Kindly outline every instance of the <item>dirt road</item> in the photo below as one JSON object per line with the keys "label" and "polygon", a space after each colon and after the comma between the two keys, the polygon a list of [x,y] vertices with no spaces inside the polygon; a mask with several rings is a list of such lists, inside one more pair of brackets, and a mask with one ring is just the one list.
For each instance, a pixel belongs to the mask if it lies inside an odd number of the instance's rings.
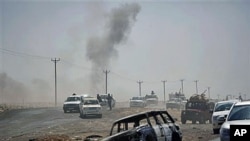
{"label": "dirt road", "polygon": [[[104,108],[103,111],[103,118],[95,118],[91,117],[83,119],[79,117],[79,113],[69,113],[65,114],[61,107],[55,108],[44,108],[26,109],[12,110],[0,113],[0,140],[13,140],[15,141],[35,139],[48,140],[52,139],[71,140],[82,140],[89,135],[96,134],[104,136],[108,136],[113,121],[125,116],[133,114],[140,112],[145,111],[156,109],[164,109],[163,106],[152,107],[142,108],[129,108],[125,103],[120,103],[111,111]],[[179,124],[181,129],[183,132],[183,141],[208,141],[219,136],[217,135],[213,135],[212,131],[211,124],[194,124],[188,123],[183,126],[180,122],[180,111],[176,110],[168,110],[170,114],[174,117],[178,119],[177,123]]]}

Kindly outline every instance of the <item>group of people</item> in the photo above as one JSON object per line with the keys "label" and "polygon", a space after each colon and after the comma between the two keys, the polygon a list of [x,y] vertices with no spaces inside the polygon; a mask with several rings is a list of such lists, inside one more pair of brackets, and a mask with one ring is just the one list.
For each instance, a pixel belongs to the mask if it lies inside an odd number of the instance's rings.
{"label": "group of people", "polygon": [[[112,100],[113,98],[109,93],[107,97],[106,100],[107,98],[107,103],[109,107],[110,110],[112,110]],[[97,98],[100,103],[104,101],[103,100],[99,94],[97,94]]]}

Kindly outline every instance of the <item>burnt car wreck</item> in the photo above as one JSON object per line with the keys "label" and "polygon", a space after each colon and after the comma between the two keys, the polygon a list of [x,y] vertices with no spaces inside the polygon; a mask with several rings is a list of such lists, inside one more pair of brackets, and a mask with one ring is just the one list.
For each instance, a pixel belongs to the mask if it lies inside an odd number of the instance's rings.
{"label": "burnt car wreck", "polygon": [[182,139],[182,133],[179,127],[175,122],[171,116],[167,111],[148,111],[150,112],[145,112],[125,117],[118,120],[113,123],[110,133],[110,136],[103,139],[101,140],[104,141],[181,141]]}

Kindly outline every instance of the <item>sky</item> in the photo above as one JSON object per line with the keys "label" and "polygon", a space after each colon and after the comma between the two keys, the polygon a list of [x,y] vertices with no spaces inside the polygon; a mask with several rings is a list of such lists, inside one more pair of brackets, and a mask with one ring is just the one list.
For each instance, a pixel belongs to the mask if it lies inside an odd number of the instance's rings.
{"label": "sky", "polygon": [[[183,92],[188,97],[196,93],[196,85],[195,80],[197,80],[198,93],[206,92],[207,97],[224,99],[228,94],[237,97],[241,94],[243,98],[250,98],[250,1],[211,1],[201,0],[157,1],[143,0],[134,2],[129,0],[117,1],[111,0],[107,1],[67,0],[60,1],[54,0],[50,1],[46,0],[1,0],[0,5],[0,103],[41,102],[54,102],[55,96],[55,64],[51,59],[61,59],[56,63],[57,73],[57,92],[58,102],[64,101],[66,97],[74,93],[81,94],[89,94],[94,96],[98,93],[105,93],[105,71],[107,70],[108,91],[119,101],[127,101],[133,96],[139,96],[139,81],[141,81],[141,95],[150,94],[152,90],[157,94],[160,100],[164,100],[164,86],[162,81],[166,80],[165,87],[166,101],[169,93],[181,91],[181,82],[183,78]],[[210,86],[210,94],[206,91]]]}

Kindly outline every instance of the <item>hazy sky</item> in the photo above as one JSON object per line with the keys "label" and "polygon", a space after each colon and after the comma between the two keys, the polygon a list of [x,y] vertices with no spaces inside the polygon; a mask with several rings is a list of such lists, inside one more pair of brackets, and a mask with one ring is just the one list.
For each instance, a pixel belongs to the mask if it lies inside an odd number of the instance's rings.
{"label": "hazy sky", "polygon": [[[163,101],[163,85],[162,80],[167,80],[166,87],[166,94],[181,90],[181,79],[183,79],[184,92],[188,97],[196,92],[194,80],[198,80],[198,94],[210,87],[211,98],[224,98],[229,94],[237,96],[241,93],[250,98],[250,2],[244,1],[207,1],[197,0],[193,1],[181,0],[177,2],[171,1],[137,1],[138,14],[132,16],[130,20],[122,41],[108,47],[112,46],[112,53],[103,49],[99,52],[101,57],[105,57],[104,52],[109,52],[108,61],[95,68],[93,62],[88,56],[88,44],[94,37],[94,44],[105,47],[102,42],[110,33],[110,27],[112,20],[112,14],[120,10],[127,11],[126,4],[132,6],[131,1],[89,1],[79,0],[73,1],[65,0],[61,1],[35,0],[1,0],[0,5],[0,79],[1,91],[0,102],[12,101],[16,96],[23,97],[23,101],[54,101],[54,64],[50,58],[61,58],[57,65],[57,75],[58,101],[63,101],[69,95],[76,93],[80,94],[87,93],[94,95],[105,92],[105,75],[102,70],[111,70],[108,74],[108,92],[112,93],[118,101],[126,101],[134,95],[139,95],[139,86],[137,81],[143,81],[141,87],[142,95],[148,94],[153,90]],[[91,79],[93,74],[99,78],[95,85]],[[118,16],[118,20],[125,21],[122,16]]]}

